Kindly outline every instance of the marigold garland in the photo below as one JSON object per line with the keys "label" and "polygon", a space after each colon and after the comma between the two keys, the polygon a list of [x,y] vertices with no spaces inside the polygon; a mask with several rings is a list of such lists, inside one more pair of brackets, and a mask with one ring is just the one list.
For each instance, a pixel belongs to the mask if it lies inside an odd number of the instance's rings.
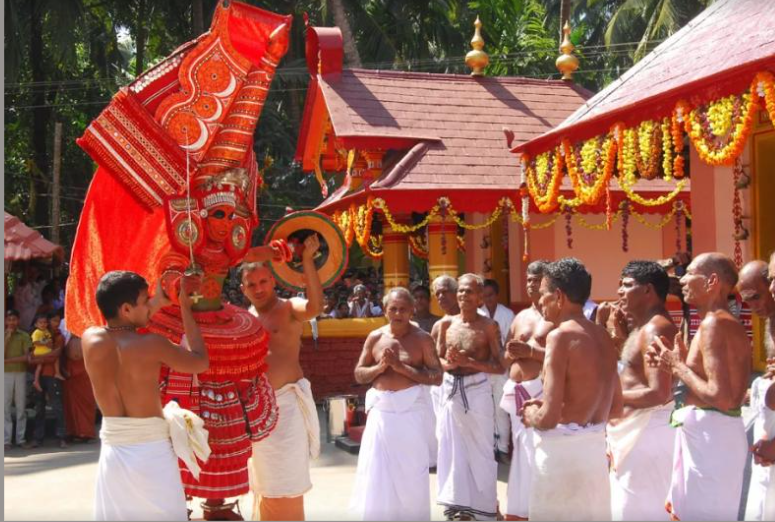
{"label": "marigold garland", "polygon": [[649,207],[654,207],[663,205],[672,201],[678,196],[685,186],[687,180],[682,179],[676,182],[675,188],[669,194],[655,198],[645,198],[636,193],[626,177],[621,177],[619,181],[620,186],[630,200],[641,205]]}
{"label": "marigold garland", "polygon": [[408,237],[410,248],[413,254],[417,257],[424,259],[428,259],[429,254],[428,245],[423,235],[413,234],[409,234]]}
{"label": "marigold garland", "polygon": [[[728,135],[724,138],[715,137],[712,128],[713,124],[709,119],[709,106],[698,107],[691,111],[684,122],[686,131],[690,138],[702,161],[715,166],[724,165],[732,165],[737,157],[741,154],[752,128],[754,115],[758,107],[750,94],[746,93],[739,97],[733,96],[733,109],[730,113],[730,119]],[[720,111],[716,111],[717,120],[721,119]]]}
{"label": "marigold garland", "polygon": [[617,140],[608,135],[598,136],[584,142],[580,148],[574,147],[567,138],[563,140],[562,145],[565,152],[565,161],[572,186],[577,198],[587,205],[596,205],[600,199],[609,183],[616,163]]}
{"label": "marigold garland", "polygon": [[758,103],[764,102],[764,106],[768,113],[771,122],[775,125],[775,75],[768,71],[763,71],[756,74],[751,85],[751,93]]}
{"label": "marigold garland", "polygon": [[541,213],[549,213],[557,207],[563,173],[563,156],[558,146],[557,147],[547,152],[539,155],[533,159],[526,155],[522,157],[525,167],[525,177],[529,193]]}

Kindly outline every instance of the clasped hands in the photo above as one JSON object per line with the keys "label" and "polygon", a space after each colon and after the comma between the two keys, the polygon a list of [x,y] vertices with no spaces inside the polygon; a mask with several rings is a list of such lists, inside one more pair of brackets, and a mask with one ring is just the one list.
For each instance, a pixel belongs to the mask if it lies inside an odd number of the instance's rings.
{"label": "clasped hands", "polygon": [[529,428],[534,427],[532,420],[532,418],[535,414],[543,405],[543,401],[539,399],[530,399],[524,402],[518,413],[524,426]]}
{"label": "clasped hands", "polygon": [[507,358],[512,360],[525,359],[531,359],[533,354],[534,349],[531,345],[524,341],[519,339],[512,339],[507,342],[505,348]]}
{"label": "clasped hands", "polygon": [[462,352],[456,347],[452,347],[447,349],[446,354],[446,358],[447,362],[456,366],[457,367],[470,367],[475,361],[469,356]]}
{"label": "clasped hands", "polygon": [[680,332],[675,335],[672,343],[664,336],[660,336],[651,343],[646,353],[646,359],[649,366],[671,374],[675,371],[676,367],[686,359],[687,349]]}
{"label": "clasped hands", "polygon": [[382,353],[381,359],[379,363],[383,370],[388,368],[392,368],[396,370],[403,365],[397,353],[391,348],[386,348]]}

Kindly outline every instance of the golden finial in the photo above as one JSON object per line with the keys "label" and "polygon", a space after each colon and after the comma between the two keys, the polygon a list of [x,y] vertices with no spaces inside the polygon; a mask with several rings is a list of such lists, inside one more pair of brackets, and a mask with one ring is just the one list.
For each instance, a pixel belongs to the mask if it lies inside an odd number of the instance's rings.
{"label": "golden finial", "polygon": [[556,59],[556,68],[563,74],[562,79],[568,81],[572,81],[572,75],[579,67],[579,59],[574,55],[572,53],[575,47],[571,42],[569,37],[571,30],[569,23],[566,21],[563,29],[564,37],[559,50],[563,53]]}
{"label": "golden finial", "polygon": [[473,50],[469,51],[465,58],[465,62],[468,67],[472,69],[471,76],[484,76],[484,68],[489,64],[489,56],[483,50],[485,43],[481,35],[481,31],[482,23],[477,15],[476,21],[474,23],[475,29],[475,33],[470,43]]}

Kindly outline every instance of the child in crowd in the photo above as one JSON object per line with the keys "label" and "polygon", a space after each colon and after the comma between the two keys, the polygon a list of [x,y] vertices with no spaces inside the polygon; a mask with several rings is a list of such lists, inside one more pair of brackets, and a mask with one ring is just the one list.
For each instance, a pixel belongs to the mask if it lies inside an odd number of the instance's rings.
{"label": "child in crowd", "polygon": [[[49,323],[48,318],[44,315],[37,315],[34,322],[35,329],[31,336],[33,344],[33,356],[37,357],[46,355],[52,352],[53,348],[53,338],[49,328]],[[37,365],[35,372],[33,385],[36,390],[42,391],[40,384],[40,377],[44,366],[53,365],[56,379],[65,380],[64,376],[61,374],[59,358],[57,360],[51,363]]]}

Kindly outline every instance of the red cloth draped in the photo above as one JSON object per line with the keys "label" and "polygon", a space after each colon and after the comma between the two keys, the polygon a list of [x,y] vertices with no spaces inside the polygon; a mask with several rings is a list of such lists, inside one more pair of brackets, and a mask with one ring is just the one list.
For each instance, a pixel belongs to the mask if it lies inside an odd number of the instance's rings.
{"label": "red cloth draped", "polygon": [[82,336],[84,329],[105,323],[96,303],[95,293],[98,282],[105,273],[112,270],[130,270],[146,278],[151,285],[158,272],[158,262],[170,248],[162,207],[157,207],[151,212],[136,199],[128,196],[125,186],[104,169],[98,168],[89,188],[77,231],[71,258],[70,276],[68,280],[65,305],[68,329],[77,336]]}
{"label": "red cloth draped", "polygon": [[68,436],[83,438],[96,438],[96,432],[95,423],[97,407],[90,380],[86,371],[83,359],[77,360],[67,359],[67,366],[68,378],[64,383],[64,408],[67,432]]}

